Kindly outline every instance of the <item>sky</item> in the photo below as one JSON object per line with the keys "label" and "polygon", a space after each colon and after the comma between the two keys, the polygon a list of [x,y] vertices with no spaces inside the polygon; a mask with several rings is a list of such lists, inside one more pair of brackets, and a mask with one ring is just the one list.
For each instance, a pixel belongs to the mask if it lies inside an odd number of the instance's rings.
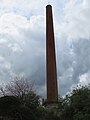
{"label": "sky", "polygon": [[90,0],[43,0],[0,0],[0,85],[2,85],[6,84],[14,78],[12,77],[19,76],[23,76],[28,79],[35,82],[35,85],[39,94],[43,96],[46,96],[46,79],[45,75],[46,73],[45,71],[46,67],[45,63],[46,55],[45,51],[46,47],[46,38],[45,34],[46,25],[45,27],[46,12],[45,14],[47,4],[51,4],[53,9],[54,28],[55,34],[56,57],[57,61],[57,71],[58,85],[59,95],[64,95],[68,92],[75,86],[79,84],[84,85],[86,85],[90,83],[90,32]]}

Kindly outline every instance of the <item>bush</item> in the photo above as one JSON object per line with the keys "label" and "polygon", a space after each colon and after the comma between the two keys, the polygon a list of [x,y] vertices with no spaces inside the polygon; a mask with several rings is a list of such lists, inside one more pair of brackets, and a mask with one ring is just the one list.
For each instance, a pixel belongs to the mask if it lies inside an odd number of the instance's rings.
{"label": "bush", "polygon": [[70,94],[66,95],[66,96],[62,101],[60,104],[61,104],[61,107],[59,107],[59,111],[61,112],[61,116],[59,116],[63,119],[61,120],[89,120],[90,118],[90,85],[88,86],[87,86],[79,88],[78,87],[73,90]]}

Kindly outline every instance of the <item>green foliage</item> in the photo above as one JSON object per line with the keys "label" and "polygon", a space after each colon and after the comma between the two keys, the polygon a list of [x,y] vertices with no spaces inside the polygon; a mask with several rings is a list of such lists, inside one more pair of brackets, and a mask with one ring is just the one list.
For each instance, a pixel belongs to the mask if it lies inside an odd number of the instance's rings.
{"label": "green foliage", "polygon": [[78,88],[80,87],[78,87],[74,89],[71,93],[67,95],[63,98],[60,97],[59,100],[58,104],[58,108],[55,112],[55,114],[51,112],[51,113],[46,110],[45,107],[44,107],[40,104],[40,100],[39,96],[35,94],[32,90],[27,93],[23,94],[23,96],[8,96],[0,97],[0,117],[6,118],[4,119],[6,120],[10,120],[8,119],[15,120],[90,120],[90,85],[88,86]]}
{"label": "green foliage", "polygon": [[89,120],[90,118],[90,86],[87,86],[79,88],[78,87],[73,90],[70,94],[66,95],[66,96],[61,102],[59,106],[59,110],[61,110],[61,116],[59,116],[63,119],[61,120]]}
{"label": "green foliage", "polygon": [[17,113],[18,113],[18,109],[19,109],[21,104],[18,98],[17,98],[13,96],[4,96],[6,97],[1,97],[0,100],[0,116],[9,117],[16,117]]}
{"label": "green foliage", "polygon": [[[5,96],[0,98],[0,116],[6,117],[18,120],[30,120],[30,118],[33,120],[37,120],[37,119],[39,112],[40,112],[42,111],[38,111],[39,105],[40,107],[40,103],[39,98],[34,92],[32,92],[27,94],[23,97],[25,98],[16,97],[12,96]],[[38,112],[38,115],[37,113]]]}
{"label": "green foliage", "polygon": [[27,107],[33,110],[37,109],[37,106],[41,105],[40,104],[40,100],[38,95],[37,95],[32,91],[29,92],[29,93],[23,96],[23,98],[21,98],[22,103]]}
{"label": "green foliage", "polygon": [[23,78],[16,77],[10,84],[6,85],[5,89],[4,90],[2,86],[0,89],[1,93],[3,94],[0,94],[5,96],[1,97],[0,98],[0,118],[6,119],[9,118],[7,119],[22,120],[37,120],[38,118],[39,116],[39,118],[43,115],[44,111],[42,108],[43,108],[40,104],[40,97],[37,95],[36,94],[33,87],[33,84],[29,81]]}

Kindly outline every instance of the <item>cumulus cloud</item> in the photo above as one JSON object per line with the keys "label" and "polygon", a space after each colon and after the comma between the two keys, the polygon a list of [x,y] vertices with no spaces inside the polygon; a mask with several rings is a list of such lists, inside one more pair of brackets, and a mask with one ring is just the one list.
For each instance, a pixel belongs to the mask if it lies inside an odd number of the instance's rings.
{"label": "cumulus cloud", "polygon": [[90,72],[87,73],[82,75],[81,74],[79,84],[83,85],[87,85],[90,84]]}
{"label": "cumulus cloud", "polygon": [[[22,73],[23,74],[28,77],[34,76],[34,72],[35,73],[39,71],[37,70],[42,68],[42,66],[38,66],[44,64],[45,61],[44,60],[45,53],[44,51],[45,47],[44,46],[45,42],[43,37],[44,35],[43,28],[44,30],[43,22],[44,17],[42,16],[34,16],[29,19],[31,20],[27,20],[25,17],[17,15],[15,15],[10,13],[6,14],[8,13],[4,14],[0,17],[0,50],[1,48],[0,55],[0,61],[2,68],[0,73],[2,73],[2,71],[6,70],[5,74],[3,71],[3,75],[0,76],[6,76],[6,79],[11,74],[11,75],[18,74]],[[5,69],[9,68],[8,69],[8,70]],[[38,75],[39,77],[39,72]],[[4,79],[5,81],[5,78],[3,78]],[[2,63],[3,61],[3,65]],[[9,72],[9,75],[8,74]]]}
{"label": "cumulus cloud", "polygon": [[[14,0],[0,0],[1,4],[0,8],[0,83],[4,83],[9,80],[12,79],[12,76],[19,75],[23,75],[23,76],[35,81],[37,88],[40,92],[39,93],[43,95],[45,94],[45,8],[47,1],[42,2],[41,0],[32,1],[34,0],[18,0],[20,1]],[[56,1],[51,1],[54,10],[54,19],[56,47],[57,61],[59,89],[59,94],[62,95],[69,91],[72,86],[77,84],[80,83],[83,85],[89,83],[90,65],[89,66],[90,58],[90,32],[89,34],[90,28],[90,17],[89,13],[90,9],[90,0],[58,0]]]}
{"label": "cumulus cloud", "polygon": [[1,4],[0,5],[0,14],[6,13],[10,12],[8,13],[14,13],[18,15],[19,13],[19,15],[27,17],[28,20],[32,15],[39,15],[43,14],[45,9],[45,5],[48,3],[47,0],[41,1],[43,0],[18,0],[20,1],[16,0],[6,0],[8,1],[4,0],[0,0],[0,3],[3,3]]}
{"label": "cumulus cloud", "polygon": [[74,0],[76,1],[70,0],[66,5],[66,6],[64,9],[63,15],[63,19],[61,25],[61,29],[59,26],[58,29],[58,34],[57,36],[58,40],[58,44],[59,48],[58,49],[59,53],[58,58],[59,58],[58,62],[59,64],[59,68],[58,68],[60,72],[59,73],[59,82],[60,89],[59,89],[62,95],[62,88],[63,90],[64,88],[63,93],[65,93],[65,91],[70,90],[70,87],[79,83],[80,83],[83,85],[85,85],[85,83],[89,82],[86,76],[86,75],[88,76],[90,72],[89,73],[90,69],[89,63],[90,61],[90,49],[89,51],[90,45],[90,32],[89,34],[90,28],[90,14],[89,16],[90,7],[89,0]]}
{"label": "cumulus cloud", "polygon": [[84,39],[84,38],[86,39],[90,38],[90,33],[89,35],[90,27],[90,23],[89,25],[90,21],[89,23],[90,18],[90,14],[89,13],[90,7],[88,3],[90,1],[86,0],[81,0],[83,1],[79,3],[80,0],[78,2],[77,0],[73,1],[71,0],[71,2],[69,2],[66,6],[64,10],[64,14],[63,25],[64,27],[63,28],[67,27],[66,30],[66,31],[64,29],[64,32],[66,32],[66,33],[68,37],[68,39],[73,39],[77,40],[75,39],[81,39],[79,38]]}

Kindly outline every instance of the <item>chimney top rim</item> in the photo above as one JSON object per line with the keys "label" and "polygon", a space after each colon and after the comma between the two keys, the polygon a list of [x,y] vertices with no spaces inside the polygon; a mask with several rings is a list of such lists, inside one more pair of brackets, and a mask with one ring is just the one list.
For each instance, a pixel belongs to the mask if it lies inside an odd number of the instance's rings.
{"label": "chimney top rim", "polygon": [[53,7],[49,4],[45,7],[47,8],[48,7]]}

